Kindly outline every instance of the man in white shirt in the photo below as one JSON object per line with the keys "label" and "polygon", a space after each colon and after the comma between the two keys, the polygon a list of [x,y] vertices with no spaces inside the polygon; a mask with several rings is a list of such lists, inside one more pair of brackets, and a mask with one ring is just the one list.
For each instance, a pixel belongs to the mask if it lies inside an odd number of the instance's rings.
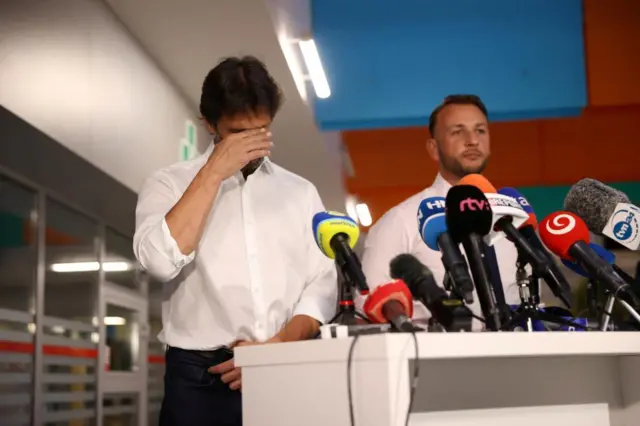
{"label": "man in white shirt", "polygon": [[[439,172],[431,186],[389,210],[370,230],[366,239],[362,263],[369,285],[373,287],[390,281],[389,263],[398,254],[409,253],[415,256],[431,270],[437,282],[442,285],[445,273],[441,258],[441,253],[429,249],[420,237],[417,222],[417,211],[420,203],[423,199],[431,197],[446,197],[448,190],[466,175],[483,172],[490,155],[490,139],[486,107],[478,97],[473,95],[451,95],[434,110],[430,116],[429,129],[432,136],[427,143],[427,150],[431,158],[439,164]],[[487,254],[488,260],[499,267],[499,274],[496,270],[492,275],[494,283],[502,282],[496,290],[496,298],[510,304],[519,304],[518,288],[515,282],[517,251],[513,244],[504,238],[495,245],[495,256],[490,248]],[[426,319],[430,317],[428,310],[421,304],[416,302],[414,312],[414,319]],[[474,303],[469,307],[477,315],[482,315],[477,296],[474,291]],[[475,321],[474,328],[480,328],[481,324]]]}
{"label": "man in white shirt", "polygon": [[252,57],[226,59],[209,72],[203,83],[200,112],[215,141],[204,154],[193,160],[172,165],[153,174],[143,185],[137,205],[134,250],[143,267],[164,283],[163,330],[159,337],[168,347],[166,354],[165,392],[159,424],[169,426],[241,426],[241,370],[233,366],[233,346],[303,340],[314,336],[321,325],[335,314],[337,298],[337,274],[333,262],[321,254],[315,243],[311,225],[313,215],[324,208],[316,189],[310,182],[272,163],[269,158],[273,146],[269,127],[281,103],[280,90],[262,63]]}

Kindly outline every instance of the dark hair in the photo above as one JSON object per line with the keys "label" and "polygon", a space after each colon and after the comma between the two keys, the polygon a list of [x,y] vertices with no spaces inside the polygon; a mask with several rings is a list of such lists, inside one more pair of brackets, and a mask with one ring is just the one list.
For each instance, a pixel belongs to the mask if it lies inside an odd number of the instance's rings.
{"label": "dark hair", "polygon": [[473,105],[480,109],[483,114],[488,118],[488,113],[486,107],[482,101],[477,95],[462,94],[448,95],[439,106],[437,106],[432,112],[429,119],[429,130],[432,136],[435,134],[435,129],[439,113],[448,105]]}
{"label": "dark hair", "polygon": [[218,122],[222,117],[245,113],[268,112],[273,119],[282,102],[282,92],[262,62],[253,56],[245,56],[241,58],[233,57],[224,59],[208,73],[203,83],[200,104],[200,113],[212,126],[216,126]]}

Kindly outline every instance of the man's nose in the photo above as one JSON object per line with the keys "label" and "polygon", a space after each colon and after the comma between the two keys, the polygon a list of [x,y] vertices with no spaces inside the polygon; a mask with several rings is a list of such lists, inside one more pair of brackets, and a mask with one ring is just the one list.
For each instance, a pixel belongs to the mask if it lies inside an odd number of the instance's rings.
{"label": "man's nose", "polygon": [[478,138],[474,131],[466,131],[465,134],[465,146],[477,146],[479,142],[478,143]]}

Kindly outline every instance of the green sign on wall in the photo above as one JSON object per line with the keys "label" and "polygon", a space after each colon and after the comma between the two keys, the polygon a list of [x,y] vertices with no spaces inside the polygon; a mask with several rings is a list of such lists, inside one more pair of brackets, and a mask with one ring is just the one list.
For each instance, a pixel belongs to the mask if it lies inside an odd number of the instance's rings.
{"label": "green sign on wall", "polygon": [[179,145],[179,157],[180,161],[186,161],[190,160],[194,158],[199,154],[197,148],[197,130],[194,123],[190,120],[187,120],[185,127],[185,135],[181,139]]}

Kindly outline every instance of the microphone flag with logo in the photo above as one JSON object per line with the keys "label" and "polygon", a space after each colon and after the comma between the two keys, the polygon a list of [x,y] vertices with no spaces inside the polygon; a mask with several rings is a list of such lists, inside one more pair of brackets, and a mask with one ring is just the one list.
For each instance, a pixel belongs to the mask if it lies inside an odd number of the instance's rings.
{"label": "microphone flag with logo", "polygon": [[470,185],[475,187],[482,191],[489,202],[492,213],[492,224],[493,228],[485,238],[485,242],[491,246],[506,236],[496,225],[501,219],[508,217],[511,223],[517,229],[528,219],[528,215],[514,198],[497,193],[496,189],[484,176],[477,174],[471,174],[464,177],[460,180],[459,185]]}
{"label": "microphone flag with logo", "polygon": [[524,212],[528,214],[527,220],[521,225],[520,224],[520,229],[529,226],[533,227],[534,229],[537,228],[538,224],[537,218],[534,211],[532,207],[526,198],[518,191],[514,188],[506,187],[498,190],[498,194],[513,198],[519,203]]}
{"label": "microphone flag with logo", "polygon": [[589,231],[585,223],[576,215],[570,212],[565,211],[561,211],[551,214],[544,218],[539,229],[540,237],[547,248],[562,259],[573,261],[574,257],[570,253],[570,249],[575,242],[582,241],[588,244],[590,240]]}
{"label": "microphone flag with logo", "polygon": [[468,235],[475,234],[483,236],[488,234],[492,228],[492,212],[491,207],[487,199],[481,191],[474,186],[468,185],[458,185],[451,188],[448,193],[446,199],[446,220],[448,231],[457,243],[462,242]]}
{"label": "microphone flag with logo", "polygon": [[422,239],[431,250],[442,252],[442,262],[447,273],[445,280],[449,277],[449,282],[457,294],[461,297],[468,303],[473,303],[473,295],[474,285],[468,270],[468,265],[459,247],[459,241],[455,241],[447,231],[446,214],[445,216],[446,200],[442,197],[430,197],[421,202],[418,209],[418,227]]}
{"label": "microphone flag with logo", "polygon": [[420,203],[417,214],[418,224],[418,228],[421,236],[426,245],[432,250],[439,251],[438,240],[441,234],[447,231],[447,227],[445,213],[445,207],[446,205],[444,197],[429,197]]}
{"label": "microphone flag with logo", "polygon": [[583,220],[575,214],[565,211],[549,214],[540,224],[540,235],[544,243],[550,250],[563,259],[577,262],[589,275],[593,279],[606,285],[609,291],[621,299],[627,302],[633,307],[640,307],[640,301],[631,289],[630,285],[617,274],[612,265],[603,260],[589,244],[589,230]]}
{"label": "microphone flag with logo", "polygon": [[312,229],[315,241],[320,250],[328,257],[335,260],[345,277],[352,285],[356,286],[361,294],[365,295],[369,293],[369,288],[359,260],[353,250],[359,237],[359,228],[355,221],[347,215],[339,212],[330,211],[320,212],[315,214],[312,220]]}
{"label": "microphone flag with logo", "polygon": [[473,279],[487,329],[497,331],[501,329],[503,312],[508,309],[503,300],[498,301],[496,297],[496,291],[489,275],[491,268],[484,255],[485,251],[485,244],[483,237],[492,230],[493,214],[489,202],[481,190],[474,186],[468,185],[456,185],[449,190],[446,199],[446,215],[448,231],[454,240],[462,244],[466,253],[470,271]]}

